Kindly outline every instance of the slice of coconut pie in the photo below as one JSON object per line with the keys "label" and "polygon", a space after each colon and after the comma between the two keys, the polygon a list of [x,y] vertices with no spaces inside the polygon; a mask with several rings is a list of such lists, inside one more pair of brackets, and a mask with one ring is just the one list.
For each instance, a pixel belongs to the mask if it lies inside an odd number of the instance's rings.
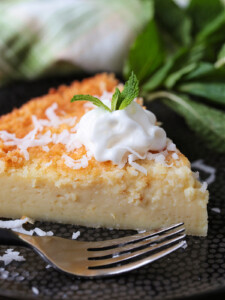
{"label": "slice of coconut pie", "polygon": [[[25,215],[36,220],[51,221],[97,227],[104,227],[130,229],[151,229],[161,227],[184,221],[187,234],[205,236],[207,232],[207,213],[208,191],[196,178],[191,170],[189,161],[166,136],[164,130],[157,125],[155,117],[152,113],[145,110],[141,105],[141,99],[137,99],[122,109],[121,104],[126,97],[121,92],[124,88],[112,75],[100,74],[91,78],[85,79],[81,82],[76,81],[69,86],[60,86],[57,90],[51,89],[48,95],[31,100],[20,108],[0,118],[0,217],[13,218],[19,218]],[[97,107],[89,101],[77,101],[71,104],[70,99],[76,94],[91,95],[101,100],[108,109]],[[110,110],[110,104],[114,105],[114,110]]]}

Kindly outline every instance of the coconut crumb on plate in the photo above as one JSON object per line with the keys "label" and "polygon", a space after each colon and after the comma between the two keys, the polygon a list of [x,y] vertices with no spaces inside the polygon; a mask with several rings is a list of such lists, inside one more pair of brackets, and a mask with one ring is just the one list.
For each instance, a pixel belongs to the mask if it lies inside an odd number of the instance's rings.
{"label": "coconut crumb on plate", "polygon": [[25,261],[25,258],[19,254],[21,253],[17,251],[14,251],[14,249],[7,249],[3,255],[1,256],[0,257],[0,261],[3,261],[5,265],[7,265],[11,263],[12,261],[16,261],[20,262],[21,261]]}
{"label": "coconut crumb on plate", "polygon": [[80,231],[76,231],[78,232],[74,232],[72,235],[72,239],[74,240],[77,239],[80,235]]}
{"label": "coconut crumb on plate", "polygon": [[36,295],[40,294],[39,293],[39,292],[38,288],[34,287],[32,287],[32,292]]}

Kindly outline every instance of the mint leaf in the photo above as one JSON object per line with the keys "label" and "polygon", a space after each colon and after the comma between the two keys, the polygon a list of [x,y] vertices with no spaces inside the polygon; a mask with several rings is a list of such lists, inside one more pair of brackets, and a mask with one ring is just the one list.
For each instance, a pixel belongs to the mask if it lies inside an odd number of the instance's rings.
{"label": "mint leaf", "polygon": [[197,42],[205,42],[205,45],[211,45],[215,44],[219,42],[224,42],[224,38],[225,22],[225,10],[223,10],[220,14],[203,28],[198,34],[196,40],[197,38]]}
{"label": "mint leaf", "polygon": [[224,64],[225,66],[225,43],[224,43],[219,52],[218,56],[217,60],[218,59],[216,63],[215,64],[216,67],[219,68],[223,66]]}
{"label": "mint leaf", "polygon": [[129,105],[139,94],[139,83],[134,73],[132,71],[130,78],[129,76],[129,80],[126,82],[123,90],[120,97],[119,98],[120,101],[118,101],[118,108],[116,109],[123,109]]}
{"label": "mint leaf", "polygon": [[220,59],[225,58],[225,43],[224,43],[221,48],[218,55],[218,59]]}
{"label": "mint leaf", "polygon": [[212,72],[215,68],[213,64],[205,62],[202,62],[198,64],[198,67],[189,73],[184,77],[184,80],[192,80],[196,79],[203,78]]}
{"label": "mint leaf", "polygon": [[183,80],[184,82],[191,81],[212,82],[212,81],[216,82],[216,81],[220,82],[224,82],[225,78],[225,68],[219,67],[221,68],[216,68],[214,64],[206,62],[200,62],[195,70],[191,71],[191,72],[184,76]]}
{"label": "mint leaf", "polygon": [[175,60],[174,58],[171,58],[158,70],[152,76],[149,80],[147,80],[145,84],[142,87],[142,91],[145,92],[147,91],[148,92],[153,90],[157,88],[161,85],[171,69],[173,67]]}
{"label": "mint leaf", "polygon": [[192,63],[185,66],[177,71],[173,73],[168,76],[165,82],[165,86],[170,89],[186,74],[187,74],[195,69],[196,69],[197,64],[196,63]]}
{"label": "mint leaf", "polygon": [[102,102],[97,98],[92,96],[93,95],[75,95],[71,100],[71,102],[80,101],[89,101],[93,103],[95,105],[101,108],[110,112],[112,111]]}
{"label": "mint leaf", "polygon": [[201,45],[197,45],[190,48],[180,48],[174,55],[170,57],[164,65],[158,70],[143,84],[141,88],[143,95],[146,95],[146,93],[155,89],[161,86],[168,88],[172,88],[177,82],[179,80],[184,77],[191,72],[196,69],[197,65],[202,58],[204,54],[204,50]]}
{"label": "mint leaf", "polygon": [[118,109],[117,106],[118,101],[121,94],[119,89],[117,88],[116,88],[114,93],[112,97],[111,108],[112,111],[114,111]]}
{"label": "mint leaf", "polygon": [[178,95],[165,91],[159,91],[149,95],[149,100],[163,99],[164,103],[166,104],[179,114],[184,117],[184,118],[192,130],[193,130],[198,134],[200,138],[206,142],[208,146],[214,149],[219,152],[225,152],[225,114],[221,111],[200,103],[190,100],[187,96],[183,95]]}
{"label": "mint leaf", "polygon": [[183,66],[187,61],[191,63],[196,61],[197,60],[201,57],[201,53],[196,55],[196,53],[195,49],[189,53],[187,48],[180,48],[180,50],[175,53],[175,54],[168,58],[167,62],[154,73],[142,87],[142,91],[145,93],[153,90],[163,85],[164,82],[171,72],[172,73],[179,71],[180,68],[183,68]]}
{"label": "mint leaf", "polygon": [[127,60],[124,67],[124,75],[127,79],[133,70],[139,81],[142,82],[147,79],[148,79],[151,74],[160,66],[161,66],[164,60],[164,51],[163,47],[157,27],[153,19],[148,24],[144,30],[137,38],[134,43],[131,47]]}
{"label": "mint leaf", "polygon": [[134,73],[132,71],[131,75],[128,80],[125,84],[124,88],[122,92],[121,93],[117,87],[116,90],[112,98],[111,109],[112,111],[116,110],[120,110],[126,108],[137,96],[138,98],[139,90],[139,83]]}
{"label": "mint leaf", "polygon": [[187,9],[187,14],[191,17],[193,24],[193,31],[195,34],[201,30],[210,22],[215,18],[216,18],[223,8],[223,7],[220,0],[191,0]]}
{"label": "mint leaf", "polygon": [[188,65],[200,62],[203,58],[205,54],[205,49],[204,45],[200,44],[199,44],[186,48],[180,48],[180,50],[175,55],[175,62],[169,74],[171,74],[177,72],[181,69],[182,69]]}
{"label": "mint leaf", "polygon": [[129,105],[137,96],[138,98],[139,90],[139,83],[135,74],[132,72],[130,77],[129,78],[129,79],[125,84],[124,88],[122,92],[117,88],[116,88],[114,93],[112,97],[111,106],[111,110],[100,100],[97,98],[91,95],[75,95],[71,100],[71,102],[78,101],[89,101],[93,103],[95,105],[105,110],[110,112],[123,109]]}
{"label": "mint leaf", "polygon": [[189,83],[184,83],[178,86],[177,88],[179,91],[198,96],[211,100],[216,103],[221,104],[225,107],[225,83],[213,82],[209,82],[205,83],[201,82],[191,82]]}
{"label": "mint leaf", "polygon": [[195,102],[184,96],[178,96],[174,95],[168,98],[171,100],[165,100],[165,103],[182,116],[183,116],[190,128],[196,132],[202,140],[203,140],[207,143],[209,147],[214,149],[219,152],[225,152],[225,115],[222,111],[215,109],[203,104]]}
{"label": "mint leaf", "polygon": [[166,37],[170,36],[177,45],[184,46],[189,45],[191,41],[191,21],[185,11],[179,7],[171,0],[155,0],[155,17],[156,21],[159,26],[160,30],[163,32]]}

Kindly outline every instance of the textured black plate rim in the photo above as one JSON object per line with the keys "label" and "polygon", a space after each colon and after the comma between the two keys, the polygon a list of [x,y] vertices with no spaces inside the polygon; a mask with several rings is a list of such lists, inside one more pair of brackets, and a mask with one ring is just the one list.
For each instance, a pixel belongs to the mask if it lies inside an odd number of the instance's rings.
{"label": "textured black plate rim", "polygon": [[[204,292],[194,293],[191,295],[184,296],[180,297],[164,297],[165,300],[196,300],[200,299],[199,300],[214,296],[217,297],[216,300],[217,300],[221,299],[219,298],[218,297],[222,296],[221,300],[222,299],[224,299],[225,290],[225,286],[218,288],[210,288]],[[19,291],[17,291],[17,295],[15,295],[15,292],[7,291],[1,291],[0,289],[0,296],[6,297],[13,300],[37,300],[38,294],[33,296],[34,297],[24,295],[24,293],[22,293]],[[49,297],[41,296],[40,300],[49,300]],[[0,300],[4,300],[2,299],[0,299]]]}

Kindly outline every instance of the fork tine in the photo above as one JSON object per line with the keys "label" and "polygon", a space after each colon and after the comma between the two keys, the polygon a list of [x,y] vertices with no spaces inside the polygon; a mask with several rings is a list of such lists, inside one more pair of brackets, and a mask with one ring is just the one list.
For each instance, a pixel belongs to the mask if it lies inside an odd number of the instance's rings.
{"label": "fork tine", "polygon": [[137,242],[140,240],[152,237],[156,235],[158,235],[173,229],[180,227],[184,225],[184,223],[177,223],[166,228],[156,229],[158,230],[153,230],[142,233],[141,233],[134,235],[120,238],[116,239],[107,240],[103,242],[102,241],[98,242],[89,242],[90,245],[89,250],[99,250],[97,249],[98,247],[100,251],[101,250],[100,248],[112,247],[117,247],[122,244],[126,244],[132,242]]}
{"label": "fork tine", "polygon": [[131,253],[130,253],[119,255],[116,257],[111,258],[107,259],[97,260],[93,260],[89,261],[89,267],[103,267],[111,265],[117,263],[123,262],[130,259],[140,256],[144,254],[152,252],[157,250],[163,247],[168,246],[173,243],[177,242],[185,238],[186,235],[184,234],[182,235],[181,235],[172,239],[162,242],[153,246],[150,245],[150,246],[144,249]]}
{"label": "fork tine", "polygon": [[135,241],[135,243],[130,242],[129,244],[124,244],[126,245],[120,244],[122,245],[116,248],[97,251],[88,251],[89,259],[95,258],[99,258],[103,257],[117,254],[122,252],[126,252],[130,250],[137,251],[138,251],[140,247],[149,246],[154,243],[170,238],[183,232],[186,229],[178,227],[178,230],[177,228],[172,231],[173,232],[169,231],[167,233],[151,237],[144,240],[139,241]]}
{"label": "fork tine", "polygon": [[114,267],[110,268],[100,269],[89,269],[89,274],[86,275],[90,277],[107,276],[115,275],[119,274],[134,270],[140,267],[144,266],[165,256],[180,248],[184,246],[186,242],[182,241],[168,248],[149,256],[142,259],[138,261],[121,266]]}

